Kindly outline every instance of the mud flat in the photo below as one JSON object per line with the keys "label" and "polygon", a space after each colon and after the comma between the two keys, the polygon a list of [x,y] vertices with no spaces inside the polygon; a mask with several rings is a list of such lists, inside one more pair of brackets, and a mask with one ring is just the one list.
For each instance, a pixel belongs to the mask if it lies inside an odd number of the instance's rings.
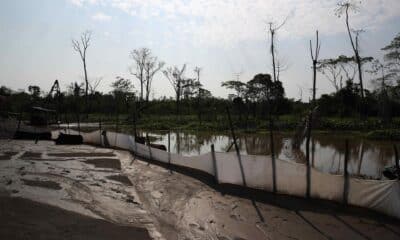
{"label": "mud flat", "polygon": [[231,240],[296,239],[400,239],[400,221],[364,209],[354,208],[346,208],[337,204],[318,201],[307,201],[303,199],[257,192],[249,190],[245,193],[240,189],[236,189],[232,186],[217,186],[210,182],[197,180],[187,175],[152,164],[140,159],[133,159],[129,152],[100,148],[86,145],[72,146],[58,146],[48,141],[39,141],[38,145],[31,141],[13,141],[0,140],[0,156],[6,156],[0,163],[0,239],[45,239],[168,239],[172,240],[201,239]]}

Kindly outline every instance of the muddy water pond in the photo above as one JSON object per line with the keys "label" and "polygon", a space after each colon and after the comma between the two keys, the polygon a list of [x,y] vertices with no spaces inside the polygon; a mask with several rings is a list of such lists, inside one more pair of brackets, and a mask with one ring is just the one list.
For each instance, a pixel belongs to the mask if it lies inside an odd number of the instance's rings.
{"label": "muddy water pond", "polygon": [[[393,146],[391,141],[376,141],[362,138],[348,133],[336,132],[326,132],[324,133],[314,133],[311,142],[311,163],[313,167],[323,172],[335,174],[343,174],[345,154],[345,140],[349,139],[349,161],[348,170],[351,175],[367,178],[381,179],[384,168],[395,164]],[[213,143],[217,152],[235,151],[234,147],[230,147],[232,143],[232,139],[229,133],[199,132],[170,131],[170,152],[177,153],[187,156],[199,155],[210,152]],[[305,140],[301,145],[300,149],[297,150],[292,148],[292,141],[293,133],[285,132],[283,133],[275,133],[274,138],[274,147],[277,158],[288,161],[293,161],[299,163],[306,163],[305,150]],[[268,133],[252,133],[250,134],[237,134],[238,141],[238,146],[241,154],[250,155],[271,155],[270,142]],[[139,132],[143,136],[148,135],[151,143],[162,144],[168,147],[168,131],[150,131],[148,132]],[[87,130],[95,128],[99,124],[93,124],[93,128],[86,126]],[[114,131],[114,127],[109,126],[109,130]],[[131,130],[127,132],[133,134]]]}
{"label": "muddy water pond", "polygon": [[[313,167],[323,172],[335,174],[343,174],[345,153],[345,140],[349,138],[349,161],[348,170],[351,175],[361,176],[367,178],[371,178],[378,179],[382,178],[382,171],[385,167],[394,165],[395,161],[392,143],[389,141],[374,141],[361,138],[342,133],[318,133],[313,135],[311,142],[311,163]],[[179,153],[186,156],[197,155],[210,152],[212,143],[215,147],[215,151],[222,152],[231,151],[235,151],[235,147],[231,147],[232,139],[229,134],[204,132],[170,132],[170,151],[174,153]],[[276,156],[280,159],[300,163],[306,163],[305,150],[305,140],[301,145],[300,149],[296,150],[292,148],[292,133],[278,133],[274,135],[274,147]],[[238,134],[238,144],[241,154],[254,155],[271,155],[269,134]],[[147,133],[152,143],[163,144],[168,147],[168,132],[143,132],[144,137]]]}

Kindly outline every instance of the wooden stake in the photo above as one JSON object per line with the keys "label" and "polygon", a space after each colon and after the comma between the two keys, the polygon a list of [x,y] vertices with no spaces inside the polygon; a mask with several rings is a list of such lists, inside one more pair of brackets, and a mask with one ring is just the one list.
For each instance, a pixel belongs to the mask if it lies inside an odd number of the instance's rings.
{"label": "wooden stake", "polygon": [[[149,157],[151,161],[152,159],[152,155],[150,143],[150,141],[147,131],[146,134],[146,140],[148,147],[149,153]],[[149,162],[148,165],[150,164]]]}
{"label": "wooden stake", "polygon": [[400,181],[400,176],[399,172],[400,174],[399,161],[399,155],[398,150],[396,144],[393,144],[393,146],[395,157],[395,164],[396,170],[399,175],[399,179]]}
{"label": "wooden stake", "polygon": [[78,126],[78,133],[80,136],[80,117],[79,112],[77,116]]}
{"label": "wooden stake", "polygon": [[349,149],[349,142],[347,138],[345,141],[345,150],[344,167],[344,180],[343,197],[343,204],[347,205],[348,201],[349,180],[348,173],[348,167]]}
{"label": "wooden stake", "polygon": [[211,152],[213,164],[214,174],[215,183],[217,184],[219,183],[218,176],[218,170],[217,166],[215,153],[214,144],[211,144]]}
{"label": "wooden stake", "polygon": [[69,122],[68,115],[64,116],[66,117],[67,126],[68,134],[70,134]]}
{"label": "wooden stake", "polygon": [[269,117],[270,139],[270,145],[271,155],[272,165],[273,189],[272,189],[275,194],[277,190],[276,181],[276,163],[274,147],[273,127],[273,121],[272,116]]}
{"label": "wooden stake", "polygon": [[102,126],[101,117],[99,120],[99,132],[100,136],[99,134],[100,138],[100,145],[102,145]]}
{"label": "wooden stake", "polygon": [[170,152],[170,131],[168,131],[168,152]]}
{"label": "wooden stake", "polygon": [[172,174],[171,165],[171,160],[170,145],[170,131],[168,131],[168,166],[171,174]]}
{"label": "wooden stake", "polygon": [[242,181],[244,186],[247,187],[247,185],[246,181],[243,167],[241,159],[240,151],[238,146],[236,137],[233,126],[230,114],[229,108],[227,107],[226,109],[230,126],[232,136],[234,143],[235,148],[239,163],[240,171],[241,171]]}
{"label": "wooden stake", "polygon": [[22,119],[22,111],[20,111],[18,122],[17,129],[18,133],[20,131],[20,127]]}
{"label": "wooden stake", "polygon": [[118,130],[119,119],[119,115],[117,112],[116,116],[116,120],[115,135],[115,140],[114,147],[117,147],[117,138],[118,132],[119,128]]}
{"label": "wooden stake", "polygon": [[306,198],[310,198],[311,179],[310,158],[310,146],[311,130],[312,112],[310,112],[308,118],[308,125],[306,125],[307,129],[306,149]]}

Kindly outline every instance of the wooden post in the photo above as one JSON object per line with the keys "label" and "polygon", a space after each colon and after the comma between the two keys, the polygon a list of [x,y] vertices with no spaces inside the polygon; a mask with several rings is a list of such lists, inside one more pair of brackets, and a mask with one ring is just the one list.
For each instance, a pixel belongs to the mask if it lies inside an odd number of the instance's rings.
{"label": "wooden post", "polygon": [[170,152],[170,131],[168,131],[168,152]]}
{"label": "wooden post", "polygon": [[22,111],[21,109],[19,116],[17,128],[17,132],[21,131],[20,130],[20,127],[22,119]]}
{"label": "wooden post", "polygon": [[[60,115],[58,111],[60,110],[57,110],[56,117],[56,121],[58,126],[58,130],[60,133],[60,127],[61,117],[61,113]],[[57,104],[57,108],[60,108],[58,106]]]}
{"label": "wooden post", "polygon": [[148,147],[149,153],[149,157],[151,161],[152,159],[152,155],[150,143],[150,141],[147,131],[146,134],[146,140]]}
{"label": "wooden post", "polygon": [[349,149],[349,142],[347,138],[345,141],[345,150],[344,167],[344,180],[343,197],[343,204],[347,205],[348,201],[349,180],[348,173],[348,167]]}
{"label": "wooden post", "polygon": [[114,147],[117,147],[117,140],[118,132],[119,128],[118,130],[119,119],[119,115],[117,112],[116,117],[116,121],[115,132],[115,136]]}
{"label": "wooden post", "polygon": [[64,116],[66,117],[67,126],[68,134],[70,134],[69,122],[68,115]]}
{"label": "wooden post", "polygon": [[273,129],[274,129],[272,105],[271,100],[269,95],[270,95],[268,91],[266,91],[267,100],[268,106],[268,114],[270,138],[270,146],[272,165],[272,178],[273,184],[272,189],[273,193],[276,193],[277,189],[276,182],[276,162],[275,155]]}
{"label": "wooden post", "polygon": [[232,122],[230,114],[229,108],[226,108],[228,116],[228,120],[230,125],[231,134],[233,139],[233,143],[235,147],[235,149],[238,154],[240,153],[239,148],[237,144],[236,138]]}
{"label": "wooden post", "polygon": [[133,123],[134,133],[135,141],[136,143],[137,132],[137,128],[136,123],[137,125],[136,120],[136,103],[135,106],[133,114]]}
{"label": "wooden post", "polygon": [[37,132],[36,126],[34,126],[35,141],[35,144],[37,144],[39,140],[39,134]]}
{"label": "wooden post", "polygon": [[168,132],[168,166],[171,174],[172,174],[171,165],[171,159],[170,144],[170,129]]}
{"label": "wooden post", "polygon": [[115,132],[118,132],[119,128],[118,129],[119,125],[118,127],[119,121],[119,114],[116,114],[116,117],[115,122],[116,120],[115,127]]}
{"label": "wooden post", "polygon": [[179,155],[180,153],[180,137],[179,130],[177,130],[175,136],[176,134],[176,150]]}
{"label": "wooden post", "polygon": [[134,110],[133,108],[132,119],[132,121],[134,133],[134,147],[133,160],[137,159],[136,158],[137,152],[137,137],[136,120],[136,103],[134,99],[133,102],[134,100],[133,105]]}
{"label": "wooden post", "polygon": [[361,144],[359,157],[359,161],[357,170],[357,174],[360,175],[362,163],[363,162],[364,150],[364,143],[362,140]]}
{"label": "wooden post", "polygon": [[399,161],[399,157],[398,150],[396,144],[393,144],[393,146],[395,157],[395,164],[396,170],[399,175],[398,178],[399,176],[399,181],[400,179],[400,174]]}
{"label": "wooden post", "polygon": [[307,130],[306,147],[306,198],[310,198],[311,179],[310,158],[310,146],[311,130],[312,112],[310,112],[308,117],[308,121],[306,126]]}
{"label": "wooden post", "polygon": [[99,130],[100,142],[101,147],[102,145],[102,125],[101,118],[99,118]]}
{"label": "wooden post", "polygon": [[273,119],[271,115],[271,111],[270,110],[269,117],[270,138],[270,148],[271,152],[272,168],[273,186],[273,193],[276,193],[277,189],[276,184],[276,165],[275,152],[274,145],[273,128]]}
{"label": "wooden post", "polygon": [[218,176],[218,170],[217,166],[215,153],[214,144],[211,144],[211,154],[213,163],[214,175],[215,183],[217,184],[219,183]]}
{"label": "wooden post", "polygon": [[241,159],[241,157],[235,134],[232,121],[231,118],[229,109],[227,106],[226,110],[228,115],[229,125],[230,123],[230,128],[232,136],[234,143],[235,148],[239,163],[240,171],[241,171],[242,181],[244,186],[247,187],[247,185],[246,181],[243,167]]}
{"label": "wooden post", "polygon": [[311,139],[311,166],[314,167],[315,165],[315,140],[313,136]]}
{"label": "wooden post", "polygon": [[78,133],[80,136],[80,116],[78,112],[77,116],[78,126]]}

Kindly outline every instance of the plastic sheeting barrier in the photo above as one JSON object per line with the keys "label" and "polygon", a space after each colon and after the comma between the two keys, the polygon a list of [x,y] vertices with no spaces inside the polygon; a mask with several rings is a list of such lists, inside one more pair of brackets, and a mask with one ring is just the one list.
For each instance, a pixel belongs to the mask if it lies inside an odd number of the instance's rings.
{"label": "plastic sheeting barrier", "polygon": [[[110,147],[114,147],[131,151],[136,155],[149,159],[179,166],[200,170],[209,174],[215,176],[215,171],[213,163],[212,153],[203,154],[198,156],[184,156],[149,147],[149,146],[135,142],[133,136],[119,133],[108,132],[103,136],[101,131],[96,131],[89,133],[81,133],[85,143],[105,146],[107,141]],[[400,218],[400,182],[395,180],[368,180],[349,178],[349,186],[347,200],[349,204],[367,208],[398,218]],[[277,159],[276,162],[276,184],[278,193],[297,196],[304,197],[306,193],[307,184],[306,179],[306,165]],[[267,156],[240,155],[243,167],[243,173],[248,187],[269,191],[272,191],[273,181],[273,171],[271,158]],[[311,172],[310,192],[311,197],[339,202],[343,202],[344,180],[344,176],[322,173],[312,167]],[[242,174],[239,165],[238,156],[234,153],[224,153],[216,152],[215,155],[216,166],[218,170],[217,174],[219,183],[226,183],[238,185],[243,185]],[[71,130],[71,134],[78,134],[78,132]],[[59,132],[53,131],[53,137]]]}

